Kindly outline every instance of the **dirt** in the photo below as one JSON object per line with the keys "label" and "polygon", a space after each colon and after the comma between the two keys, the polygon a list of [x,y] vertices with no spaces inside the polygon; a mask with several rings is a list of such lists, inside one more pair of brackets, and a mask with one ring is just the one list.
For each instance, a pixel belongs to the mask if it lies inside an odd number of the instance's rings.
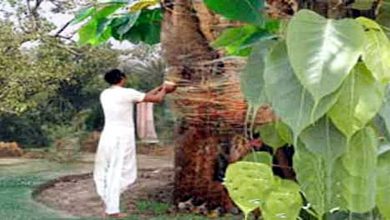
{"label": "dirt", "polygon": [[[54,209],[63,211],[77,217],[101,217],[103,212],[102,203],[96,192],[91,173],[63,177],[56,179],[42,185],[35,191],[34,196],[36,200]],[[174,171],[173,173],[173,162],[172,155],[170,150],[164,150],[164,153],[158,152],[159,156],[151,155],[138,155],[138,180],[129,189],[122,194],[122,209],[131,214],[144,214],[138,211],[136,205],[137,201],[153,201],[171,204],[172,196]],[[90,162],[93,156],[89,156]]]}

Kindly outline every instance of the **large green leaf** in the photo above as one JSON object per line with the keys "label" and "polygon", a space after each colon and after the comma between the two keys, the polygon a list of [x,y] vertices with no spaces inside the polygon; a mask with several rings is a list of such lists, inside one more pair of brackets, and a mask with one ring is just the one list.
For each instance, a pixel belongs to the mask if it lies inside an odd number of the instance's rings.
{"label": "large green leaf", "polygon": [[377,184],[376,203],[379,210],[385,220],[389,220],[390,218],[390,183],[390,151],[387,151],[379,155],[378,161],[377,176]]}
{"label": "large green leaf", "polygon": [[277,121],[276,124],[276,129],[278,133],[279,136],[287,143],[291,145],[294,141],[293,139],[293,135],[290,128],[286,124],[281,121]]}
{"label": "large green leaf", "polygon": [[111,2],[108,4],[103,4],[99,5],[99,9],[97,11],[93,16],[97,19],[102,19],[106,18],[115,12],[120,8],[125,6],[126,4],[119,2]]}
{"label": "large green leaf", "polygon": [[272,156],[267,152],[263,152],[259,151],[257,152],[253,152],[244,157],[242,160],[243,161],[253,162],[266,164],[270,166],[272,166]]}
{"label": "large green leaf", "polygon": [[265,144],[274,148],[275,149],[276,149],[283,146],[287,144],[287,142],[280,136],[276,126],[277,126],[277,123],[266,123],[268,124],[261,125],[257,130],[259,131],[261,139]]}
{"label": "large green leaf", "polygon": [[379,113],[380,117],[383,119],[387,132],[387,134],[390,134],[390,86],[387,86],[385,96],[384,102]]}
{"label": "large green leaf", "polygon": [[252,23],[259,24],[262,22],[261,11],[264,4],[264,0],[204,0],[204,2],[207,6],[209,8],[215,12],[224,16],[229,19],[242,21]]}
{"label": "large green leaf", "polygon": [[75,24],[79,23],[83,21],[87,18],[89,17],[96,12],[96,8],[93,6],[89,6],[91,7],[84,8],[80,10],[76,13],[74,18],[71,23],[71,24]]}
{"label": "large green leaf", "polygon": [[300,194],[300,189],[299,185],[294,182],[290,180],[280,180],[275,182],[279,184],[275,184],[274,188],[269,194],[266,199],[265,204],[261,206],[262,215],[265,220],[283,220],[290,219],[292,220],[297,219],[302,206],[302,198]]}
{"label": "large green leaf", "polygon": [[290,61],[295,73],[302,85],[313,95],[316,106],[322,98],[336,91],[341,85],[357,61],[362,52],[365,38],[362,26],[356,21],[352,19],[346,19],[338,20],[326,19],[312,11],[308,10],[301,10],[291,19],[287,32],[287,44]]}
{"label": "large green leaf", "polygon": [[[137,43],[142,42],[150,44],[155,44],[160,42],[161,23],[162,19],[162,14],[160,9],[154,9],[152,10],[142,10],[137,20],[130,30],[126,33],[122,35],[124,36],[119,40],[128,40],[133,43]],[[114,38],[118,39],[118,34],[117,36]]]}
{"label": "large green leaf", "polygon": [[298,181],[305,195],[309,202],[320,216],[334,208],[344,207],[345,206],[344,202],[340,196],[340,182],[344,178],[339,171],[341,163],[340,164],[339,159],[346,150],[346,139],[335,127],[328,118],[324,117],[316,123],[304,130],[300,136],[301,144],[298,144],[294,157],[294,170],[296,171]]}
{"label": "large green leaf", "polygon": [[85,12],[83,16],[91,16],[91,19],[84,26],[80,28],[78,32],[79,36],[79,44],[81,45],[85,44],[98,45],[103,43],[107,41],[112,35],[112,30],[111,26],[112,20],[109,16],[125,5],[125,3],[118,1],[111,1],[106,3],[98,4],[95,10]]}
{"label": "large green leaf", "polygon": [[223,31],[221,35],[211,44],[215,48],[219,48],[224,47],[228,54],[233,55],[246,56],[250,53],[252,45],[264,39],[271,38],[272,35],[267,31],[253,25],[246,25],[239,27],[229,28]]}
{"label": "large green leaf", "polygon": [[363,63],[358,63],[343,84],[338,101],[331,109],[328,114],[334,123],[347,137],[351,137],[355,132],[363,128],[379,111],[382,105],[384,94],[384,87],[381,83],[377,82],[370,72]]}
{"label": "large green leaf", "polygon": [[98,24],[99,23],[95,20],[97,19],[91,19],[89,22],[79,29],[78,33],[79,37],[79,41],[78,41],[81,45],[89,43],[90,40],[94,38],[95,38],[97,30]]}
{"label": "large green leaf", "polygon": [[324,115],[337,100],[337,93],[329,95],[322,100],[313,113],[314,101],[310,94],[307,92],[299,82],[292,69],[288,57],[286,47],[284,42],[277,44],[269,54],[266,60],[266,67],[264,75],[266,94],[271,103],[272,107],[275,112],[281,119],[285,123],[291,128],[295,138],[299,135],[301,131]]}
{"label": "large green leaf", "polygon": [[364,17],[360,17],[356,19],[364,26],[365,30],[366,39],[365,48],[363,52],[362,58],[365,63],[376,79],[382,82],[390,82],[390,44],[389,40],[386,35],[378,24],[374,21]]}
{"label": "large green leaf", "polygon": [[347,147],[347,151],[342,158],[343,169],[345,173],[342,183],[343,188],[342,192],[343,198],[348,202],[346,202],[348,210],[359,213],[364,213],[372,210],[375,206],[376,177],[377,157],[378,140],[374,131],[372,128],[366,127],[354,135]]}
{"label": "large green leaf", "polygon": [[130,31],[131,28],[133,27],[137,20],[140,14],[140,12],[138,11],[136,12],[130,13],[120,16],[114,18],[111,24],[111,27],[113,31],[113,37],[119,40],[122,40],[124,34],[125,34]]}
{"label": "large green leaf", "polygon": [[256,44],[254,47],[244,70],[240,75],[240,89],[250,106],[255,106],[259,107],[266,102],[266,97],[264,93],[264,80],[265,58],[268,53],[269,49],[274,42],[266,41]]}
{"label": "large green leaf", "polygon": [[259,207],[266,197],[266,196],[273,187],[274,183],[274,177],[271,168],[267,165],[261,163],[257,163],[241,161],[229,165],[227,169],[225,178],[224,183],[228,191],[230,196],[236,204],[245,214],[246,217],[250,212]]}

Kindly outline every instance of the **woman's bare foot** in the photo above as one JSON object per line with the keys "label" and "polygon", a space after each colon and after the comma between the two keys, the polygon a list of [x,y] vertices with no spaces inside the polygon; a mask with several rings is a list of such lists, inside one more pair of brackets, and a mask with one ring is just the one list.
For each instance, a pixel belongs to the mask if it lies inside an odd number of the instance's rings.
{"label": "woman's bare foot", "polygon": [[129,216],[127,213],[115,213],[113,214],[106,214],[106,217],[113,218],[125,218]]}

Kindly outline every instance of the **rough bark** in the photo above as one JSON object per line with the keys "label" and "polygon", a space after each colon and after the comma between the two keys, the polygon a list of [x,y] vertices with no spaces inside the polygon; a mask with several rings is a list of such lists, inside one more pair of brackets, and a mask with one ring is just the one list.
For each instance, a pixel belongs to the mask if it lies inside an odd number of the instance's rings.
{"label": "rough bark", "polygon": [[[246,105],[239,89],[239,71],[245,63],[241,60],[223,60],[221,54],[210,47],[209,43],[215,39],[224,28],[231,26],[235,26],[239,23],[229,22],[212,13],[200,1],[182,0],[165,1],[163,5],[165,10],[162,34],[162,44],[164,55],[167,61],[169,69],[167,78],[178,83],[179,88],[172,96],[172,106],[178,116],[175,141],[176,152],[175,157],[175,180],[174,201],[181,208],[201,210],[216,210],[224,212],[233,210],[233,205],[226,191],[221,183],[228,163],[236,161],[249,152],[252,147],[244,137],[244,132]],[[259,116],[258,121],[272,121],[273,114],[266,107]]]}
{"label": "rough bark", "polygon": [[[181,208],[204,212],[215,209],[224,212],[232,210],[233,205],[226,191],[221,183],[228,164],[238,160],[251,151],[253,146],[244,133],[246,105],[239,89],[239,72],[245,63],[240,60],[226,60],[221,53],[210,47],[210,42],[214,40],[225,27],[240,25],[239,23],[229,22],[212,13],[203,5],[202,1],[188,0],[163,0],[163,7],[165,11],[162,32],[162,42],[163,52],[169,67],[167,78],[178,83],[179,88],[172,96],[172,105],[177,117],[177,122],[175,142],[176,151],[175,158],[175,179],[174,202]],[[267,0],[267,13],[276,18],[289,18],[300,8],[309,8],[327,17],[339,18],[347,16],[351,17],[369,12],[352,12],[348,2],[321,1]],[[284,152],[280,150],[275,153],[284,177],[294,178],[294,174],[289,167],[289,161]],[[260,111],[256,121],[260,123],[274,120],[273,114],[267,107]]]}

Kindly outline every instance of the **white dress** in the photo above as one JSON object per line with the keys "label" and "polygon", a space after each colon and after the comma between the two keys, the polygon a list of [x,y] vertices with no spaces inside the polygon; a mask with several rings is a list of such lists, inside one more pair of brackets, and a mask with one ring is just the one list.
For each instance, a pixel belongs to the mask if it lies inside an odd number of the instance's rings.
{"label": "white dress", "polygon": [[106,207],[106,213],[109,214],[119,213],[120,201],[120,194],[130,185],[135,182],[137,175],[134,120],[133,119],[134,103],[141,102],[146,95],[133,89],[116,86],[110,88],[106,89],[101,93],[100,98],[104,113],[105,121],[104,128],[101,135],[95,160],[94,177],[97,192],[104,202]]}

